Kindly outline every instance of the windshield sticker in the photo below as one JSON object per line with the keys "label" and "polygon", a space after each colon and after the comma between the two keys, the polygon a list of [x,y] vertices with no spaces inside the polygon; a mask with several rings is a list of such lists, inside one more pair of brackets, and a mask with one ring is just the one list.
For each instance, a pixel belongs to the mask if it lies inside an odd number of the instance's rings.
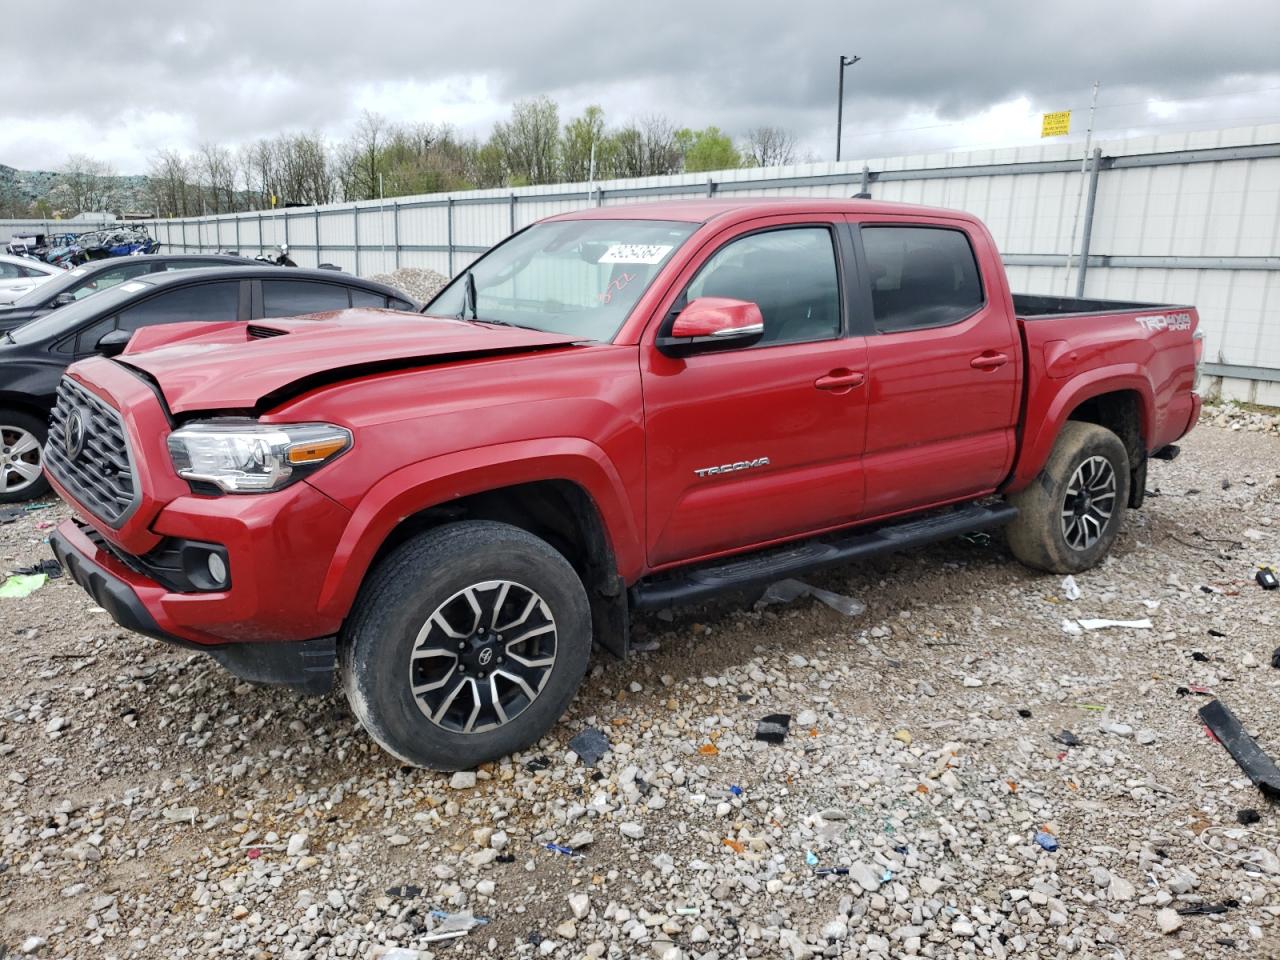
{"label": "windshield sticker", "polygon": [[661,262],[669,252],[673,249],[673,245],[652,244],[611,244],[597,262],[601,264],[642,264],[655,265]]}
{"label": "windshield sticker", "polygon": [[129,282],[120,285],[120,289],[125,292],[132,293],[147,289],[147,285],[139,282]]}

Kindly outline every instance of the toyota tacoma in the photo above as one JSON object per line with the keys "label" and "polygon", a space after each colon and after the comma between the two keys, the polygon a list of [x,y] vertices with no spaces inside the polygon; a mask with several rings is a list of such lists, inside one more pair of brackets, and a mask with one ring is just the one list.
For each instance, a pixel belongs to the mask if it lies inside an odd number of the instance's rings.
{"label": "toyota tacoma", "polygon": [[209,654],[240,677],[324,693],[338,680],[368,734],[400,760],[441,769],[467,768],[533,744],[562,716],[583,677],[594,645],[625,657],[630,613],[687,602],[970,532],[1005,527],[1010,551],[1029,567],[1061,574],[1089,569],[1107,554],[1129,509],[1142,505],[1149,459],[1170,456],[1197,418],[1198,317],[1193,307],[1012,295],[993,238],[977,218],[958,212],[868,200],[693,200],[589,209],[550,218],[520,231],[472,263],[419,315],[355,309],[325,317],[153,326],[138,331],[122,354],[75,363],[60,383],[43,462],[54,488],[78,513],[50,537],[58,561],[123,627]]}

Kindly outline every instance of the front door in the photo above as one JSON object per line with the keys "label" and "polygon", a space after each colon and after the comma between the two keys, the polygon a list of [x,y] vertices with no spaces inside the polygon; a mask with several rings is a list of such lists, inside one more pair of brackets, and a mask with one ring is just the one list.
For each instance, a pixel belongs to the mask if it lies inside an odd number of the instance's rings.
{"label": "front door", "polygon": [[714,296],[755,302],[764,317],[765,334],[754,346],[677,358],[665,357],[652,345],[656,324],[651,324],[641,347],[647,452],[647,539],[650,565],[661,566],[806,533],[852,521],[863,509],[863,480],[860,462],[866,424],[865,337],[848,335],[845,291],[854,274],[844,271],[843,243],[834,219],[770,217],[732,228],[709,242],[676,283],[671,302]]}

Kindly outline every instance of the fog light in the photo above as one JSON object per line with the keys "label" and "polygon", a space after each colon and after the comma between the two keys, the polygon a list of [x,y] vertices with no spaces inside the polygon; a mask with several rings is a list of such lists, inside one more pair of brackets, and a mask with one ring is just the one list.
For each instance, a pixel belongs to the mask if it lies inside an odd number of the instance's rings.
{"label": "fog light", "polygon": [[208,573],[215,586],[221,586],[225,584],[227,576],[227,566],[225,561],[219,553],[215,552],[208,553],[207,565]]}

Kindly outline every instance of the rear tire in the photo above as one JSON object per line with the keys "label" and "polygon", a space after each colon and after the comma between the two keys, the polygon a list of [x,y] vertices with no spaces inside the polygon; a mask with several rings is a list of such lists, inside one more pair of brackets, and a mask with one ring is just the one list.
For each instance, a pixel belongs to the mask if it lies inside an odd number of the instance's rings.
{"label": "rear tire", "polygon": [[1019,510],[1019,517],[1007,528],[1007,540],[1012,553],[1027,566],[1054,573],[1071,574],[1092,568],[1108,553],[1121,527],[1129,498],[1130,468],[1128,455],[1120,438],[1106,428],[1090,423],[1069,420],[1064,426],[1043,469],[1026,489],[1008,498]]}
{"label": "rear tire", "polygon": [[435,528],[400,545],[370,572],[344,629],[341,647],[342,680],[351,708],[375,742],[406,763],[443,770],[467,769],[525,748],[543,736],[560,719],[577,690],[588,663],[592,634],[588,596],[576,572],[564,557],[544,541],[512,525],[485,521],[466,521]]}
{"label": "rear tire", "polygon": [[42,470],[42,448],[47,439],[47,424],[33,415],[13,410],[0,410],[0,504],[16,503],[40,497],[49,491],[50,486]]}

